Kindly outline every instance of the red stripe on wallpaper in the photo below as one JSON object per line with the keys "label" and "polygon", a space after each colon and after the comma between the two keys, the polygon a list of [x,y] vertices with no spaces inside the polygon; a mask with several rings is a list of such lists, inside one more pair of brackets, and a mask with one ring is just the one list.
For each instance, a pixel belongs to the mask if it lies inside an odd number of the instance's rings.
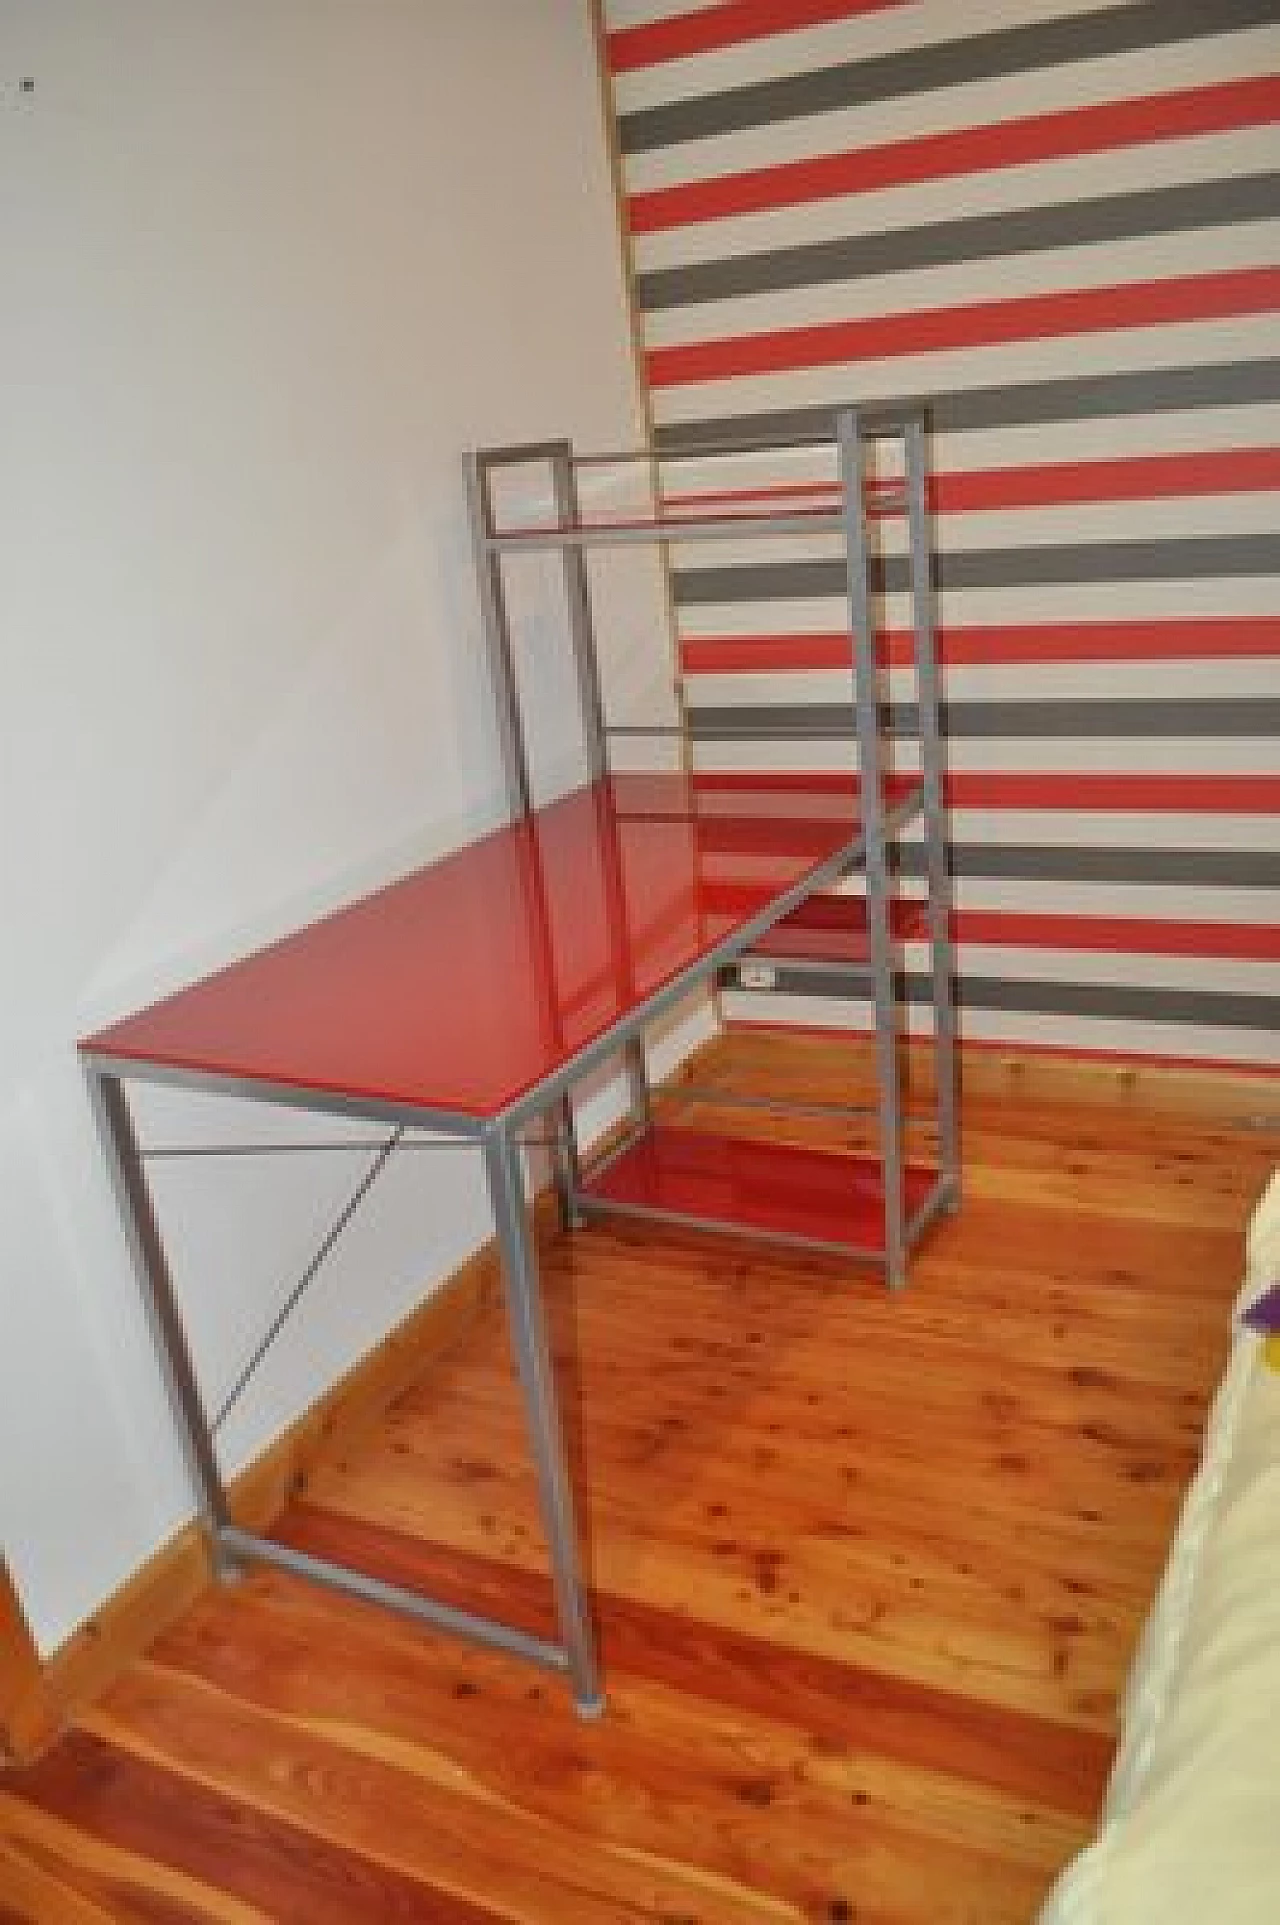
{"label": "red stripe on wallpaper", "polygon": [[[1245,447],[1230,449],[1025,465],[935,474],[928,481],[929,505],[934,511],[950,513],[1280,490],[1280,447]],[[664,507],[681,511],[713,508],[744,512],[794,504],[816,511],[840,505],[841,491],[834,483],[822,482],[706,492],[681,492],[664,496]],[[895,487],[891,481],[871,479],[867,486],[867,511],[878,514],[900,513],[902,509],[877,498]]]}
{"label": "red stripe on wallpaper", "polygon": [[806,326],[650,349],[644,359],[650,387],[659,388],[919,353],[971,348],[1165,324],[1227,318],[1280,310],[1280,268],[1258,267],[1054,292]]}
{"label": "red stripe on wallpaper", "polygon": [[795,30],[830,23],[904,4],[906,0],[722,0],[722,3],[627,28],[614,29],[605,35],[606,62],[611,72],[617,74],[655,65],[670,60],[729,47]]}
{"label": "red stripe on wallpaper", "polygon": [[[847,630],[805,635],[774,634],[746,636],[722,635],[680,639],[680,659],[682,670],[689,675],[781,672],[850,667],[851,661],[851,638]],[[879,649],[881,661],[897,659],[893,642]]]}
{"label": "red stripe on wallpaper", "polygon": [[693,223],[964,174],[1119,149],[1149,142],[1236,130],[1280,120],[1280,77],[1267,75],[1007,120],[996,124],[918,136],[831,155],[824,155],[634,194],[625,203],[632,234],[653,233]]}
{"label": "red stripe on wallpaper", "polygon": [[[1027,810],[1280,815],[1280,774],[1170,774],[1139,772],[1054,772],[951,771],[946,778],[946,798],[951,807]],[[695,786],[708,794],[756,789],[844,794],[853,788],[853,778],[839,773],[728,771],[702,771],[693,776]]]}
{"label": "red stripe on wallpaper", "polygon": [[1009,467],[936,476],[932,486],[932,505],[939,511],[968,511],[1248,492],[1280,488],[1280,448],[1265,447],[1102,459],[1065,463]]}
{"label": "red stripe on wallpaper", "polygon": [[1143,772],[1078,772],[1047,774],[1035,772],[952,772],[946,783],[946,798],[953,807],[1153,812],[1280,815],[1280,774],[1154,774]]}
{"label": "red stripe on wallpaper", "polygon": [[[951,913],[952,941],[978,946],[1197,957],[1251,961],[1280,961],[1280,927],[1272,923],[1227,922],[1204,919],[1175,919],[957,909]],[[861,898],[815,897],[785,919],[780,928],[836,938],[832,953],[838,953],[840,936],[852,950],[865,930]],[[750,891],[729,882],[710,886],[707,906],[734,913],[755,900]],[[917,901],[898,898],[891,905],[895,933],[908,938],[924,936]],[[768,948],[767,935],[759,946]]]}
{"label": "red stripe on wallpaper", "polygon": [[952,918],[956,942],[980,945],[1246,960],[1280,961],[1280,926],[1203,920],[1167,921],[1149,918],[972,911],[958,911]]}
{"label": "red stripe on wallpaper", "polygon": [[[963,626],[938,630],[939,659],[952,666],[1009,663],[1215,659],[1280,658],[1280,618],[1242,616],[1074,623]],[[721,635],[684,638],[681,644],[681,666],[687,674],[767,673],[851,667],[852,649],[848,630],[806,634]],[[878,656],[883,664],[905,666],[913,660],[913,632],[888,629],[879,638]]]}

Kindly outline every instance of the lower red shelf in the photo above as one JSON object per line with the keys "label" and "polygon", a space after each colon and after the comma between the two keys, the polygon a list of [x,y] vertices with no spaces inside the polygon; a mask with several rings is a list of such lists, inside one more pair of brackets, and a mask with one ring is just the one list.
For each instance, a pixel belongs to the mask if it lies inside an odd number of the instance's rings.
{"label": "lower red shelf", "polygon": [[[872,1253],[884,1251],[883,1190],[878,1161],[800,1147],[657,1125],[584,1186],[585,1197],[637,1212],[659,1212],[702,1223],[841,1246]],[[937,1178],[933,1170],[910,1168],[905,1175],[905,1209],[908,1222],[929,1197]]]}

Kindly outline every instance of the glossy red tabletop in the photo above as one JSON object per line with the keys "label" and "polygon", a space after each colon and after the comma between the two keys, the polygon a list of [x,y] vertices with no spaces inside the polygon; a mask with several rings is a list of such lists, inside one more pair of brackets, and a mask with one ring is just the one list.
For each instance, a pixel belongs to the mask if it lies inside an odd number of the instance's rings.
{"label": "glossy red tabletop", "polygon": [[82,1050],[115,1060],[481,1118],[498,1114],[854,840],[859,830],[856,794],[733,786],[673,774],[620,776],[589,785],[315,923],[81,1042]]}

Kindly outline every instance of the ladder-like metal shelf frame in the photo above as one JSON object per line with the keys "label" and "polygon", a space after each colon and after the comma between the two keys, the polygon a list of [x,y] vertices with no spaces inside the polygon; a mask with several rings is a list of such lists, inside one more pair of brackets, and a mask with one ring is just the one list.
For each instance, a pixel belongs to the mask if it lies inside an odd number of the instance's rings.
{"label": "ladder-like metal shelf frame", "polygon": [[[569,439],[481,449],[468,458],[468,497],[484,625],[511,810],[516,817],[531,813],[533,801],[503,560],[523,551],[561,554],[569,635],[581,707],[589,780],[608,776],[610,737],[625,734],[669,735],[682,740],[687,767],[692,751],[682,702],[679,723],[662,728],[606,724],[586,551],[627,545],[831,534],[843,539],[853,651],[852,685],[854,725],[849,772],[860,780],[869,978],[873,1003],[879,1157],[883,1182],[884,1250],[840,1245],[854,1255],[882,1265],[891,1286],[905,1282],[909,1249],[941,1207],[954,1212],[960,1200],[955,1014],[938,670],[933,608],[924,410],[917,408],[863,412],[850,406],[835,413],[831,433],[790,441],[723,437],[699,450],[578,453]],[[833,445],[838,465],[837,505],[810,508],[583,518],[577,479],[584,470],[638,462],[660,476],[663,466]],[[938,1178],[932,1207],[908,1213],[895,967],[897,940],[891,928],[889,846],[918,812],[924,824],[926,907],[934,1035]],[[919,793],[909,809],[887,806],[870,570],[869,508],[907,516],[920,765]],[[632,1125],[620,1149],[585,1175],[575,1137],[571,1096],[562,1095],[558,1112],[567,1148],[558,1177],[564,1219],[621,1214],[688,1224],[689,1215],[612,1199],[589,1186],[653,1126],[643,1040],[633,1035],[624,1046]],[[554,520],[546,525],[504,525],[497,514],[494,483],[503,472],[540,464],[549,470]],[[899,440],[903,451],[903,484],[867,488],[864,457],[870,442]],[[809,958],[805,969],[848,972],[848,960]],[[734,1220],[697,1218],[700,1227],[739,1230]]]}

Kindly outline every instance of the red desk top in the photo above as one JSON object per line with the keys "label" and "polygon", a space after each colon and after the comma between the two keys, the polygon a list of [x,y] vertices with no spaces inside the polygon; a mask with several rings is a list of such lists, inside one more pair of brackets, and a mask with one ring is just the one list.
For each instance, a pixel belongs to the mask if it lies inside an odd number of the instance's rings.
{"label": "red desk top", "polygon": [[113,1059],[481,1118],[498,1114],[853,840],[858,831],[858,802],[852,788],[759,786],[668,774],[617,776],[586,786],[82,1041],[82,1050]]}

